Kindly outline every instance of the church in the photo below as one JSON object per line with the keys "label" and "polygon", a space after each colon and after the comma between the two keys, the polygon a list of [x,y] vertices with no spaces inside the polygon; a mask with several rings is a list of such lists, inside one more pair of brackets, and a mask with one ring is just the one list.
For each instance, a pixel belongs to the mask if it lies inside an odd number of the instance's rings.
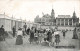
{"label": "church", "polygon": [[74,10],[72,18],[70,15],[58,15],[56,18],[55,15],[54,9],[51,10],[51,15],[47,14],[42,14],[44,15],[40,18],[38,14],[34,20],[35,23],[38,23],[42,25],[43,26],[66,26],[71,27],[69,26],[73,27],[78,25],[79,23],[79,17],[78,19]]}

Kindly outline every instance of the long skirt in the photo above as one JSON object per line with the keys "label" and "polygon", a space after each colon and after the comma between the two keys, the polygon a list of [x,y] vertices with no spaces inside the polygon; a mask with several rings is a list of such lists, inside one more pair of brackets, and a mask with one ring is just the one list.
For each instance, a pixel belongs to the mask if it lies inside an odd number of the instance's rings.
{"label": "long skirt", "polygon": [[13,31],[13,37],[15,37],[15,31]]}
{"label": "long skirt", "polygon": [[23,44],[23,40],[21,35],[18,35],[16,39],[16,45],[20,45]]}
{"label": "long skirt", "polygon": [[57,37],[55,40],[56,43],[59,43],[60,41],[59,37],[58,39]]}
{"label": "long skirt", "polygon": [[34,37],[30,37],[30,42],[33,42],[34,41]]}
{"label": "long skirt", "polygon": [[47,40],[47,41],[52,42],[52,37],[48,37]]}
{"label": "long skirt", "polygon": [[64,38],[65,37],[65,33],[63,33]]}
{"label": "long skirt", "polygon": [[3,41],[3,36],[0,36],[0,41]]}
{"label": "long skirt", "polygon": [[39,41],[42,41],[42,37],[40,35],[39,37]]}

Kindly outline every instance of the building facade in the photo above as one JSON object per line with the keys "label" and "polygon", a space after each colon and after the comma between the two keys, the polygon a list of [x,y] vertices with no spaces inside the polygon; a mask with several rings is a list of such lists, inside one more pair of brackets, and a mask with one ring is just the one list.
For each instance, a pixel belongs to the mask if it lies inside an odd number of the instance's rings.
{"label": "building facade", "polygon": [[12,31],[12,29],[15,25],[16,29],[16,32],[20,26],[22,29],[26,22],[27,28],[29,27],[30,28],[34,27],[33,26],[38,28],[39,27],[41,26],[37,23],[33,23],[25,21],[27,20],[17,19],[13,18],[13,17],[14,16],[10,17],[4,14],[0,14],[0,28],[3,24],[5,31]]}
{"label": "building facade", "polygon": [[5,29],[5,31],[7,31],[11,30],[11,21],[9,17],[3,14],[0,14],[0,27],[3,25]]}
{"label": "building facade", "polygon": [[44,13],[41,19],[38,14],[34,20],[35,23],[38,23],[42,25],[48,26],[52,26],[56,25],[55,20],[56,22],[55,18],[55,14],[53,8],[51,14],[52,15],[46,14],[44,16]]}
{"label": "building facade", "polygon": [[58,15],[58,17],[56,19],[56,25],[59,26],[77,26],[75,25],[79,24],[79,18],[75,17],[77,18],[74,18],[69,15]]}
{"label": "building facade", "polygon": [[55,13],[53,9],[52,8],[51,15],[47,14],[43,15],[41,19],[39,16],[36,16],[35,20],[33,21],[35,22],[45,26],[75,26],[79,24],[79,17],[78,19],[74,10],[72,18],[70,15],[57,15],[59,16],[55,18]]}

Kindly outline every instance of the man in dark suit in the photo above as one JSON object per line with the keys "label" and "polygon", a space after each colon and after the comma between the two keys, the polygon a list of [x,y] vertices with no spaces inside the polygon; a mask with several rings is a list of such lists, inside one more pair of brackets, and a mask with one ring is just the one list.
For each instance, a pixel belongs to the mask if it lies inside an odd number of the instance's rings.
{"label": "man in dark suit", "polygon": [[5,30],[3,24],[0,29],[0,35],[5,42]]}
{"label": "man in dark suit", "polygon": [[26,22],[24,26],[23,26],[25,30],[26,35],[27,33],[26,31],[27,27]]}
{"label": "man in dark suit", "polygon": [[15,25],[12,30],[13,30],[13,37],[15,37],[16,31]]}

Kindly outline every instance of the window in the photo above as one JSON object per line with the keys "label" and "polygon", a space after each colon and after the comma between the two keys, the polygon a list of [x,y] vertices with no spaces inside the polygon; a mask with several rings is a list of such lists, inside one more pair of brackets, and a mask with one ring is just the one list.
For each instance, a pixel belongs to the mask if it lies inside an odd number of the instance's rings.
{"label": "window", "polygon": [[68,19],[65,19],[65,25],[68,25]]}

